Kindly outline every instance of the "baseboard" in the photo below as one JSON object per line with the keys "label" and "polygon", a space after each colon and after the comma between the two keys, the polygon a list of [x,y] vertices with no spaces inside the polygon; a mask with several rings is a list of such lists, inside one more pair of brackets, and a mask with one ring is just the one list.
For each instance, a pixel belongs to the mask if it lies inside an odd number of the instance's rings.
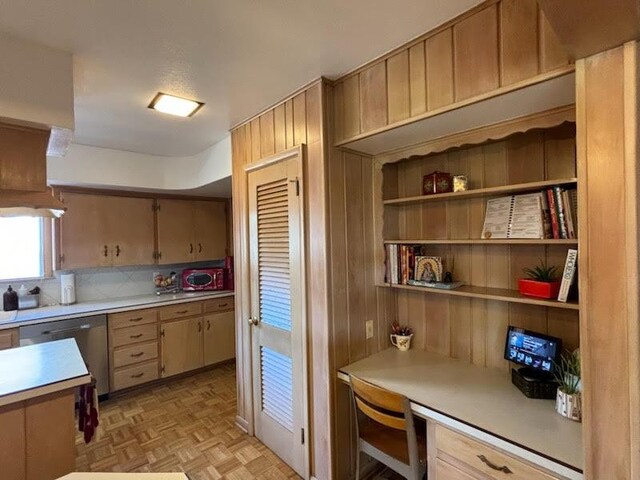
{"label": "baseboard", "polygon": [[248,421],[238,415],[237,415],[235,419],[235,423],[237,427],[243,431],[243,432],[248,434],[249,428],[249,426]]}

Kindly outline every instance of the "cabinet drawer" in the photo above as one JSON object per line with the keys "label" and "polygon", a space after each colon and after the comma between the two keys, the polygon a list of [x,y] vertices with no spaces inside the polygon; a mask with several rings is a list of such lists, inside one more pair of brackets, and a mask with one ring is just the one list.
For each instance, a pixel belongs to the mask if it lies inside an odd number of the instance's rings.
{"label": "cabinet drawer", "polygon": [[117,313],[108,315],[109,328],[116,329],[157,322],[156,321],[158,316],[157,309],[149,309],[145,310],[141,310]]}
{"label": "cabinet drawer", "polygon": [[457,468],[445,462],[440,459],[436,459],[436,480],[476,480],[478,477],[473,477],[463,472]]}
{"label": "cabinet drawer", "polygon": [[167,320],[180,318],[198,315],[202,313],[202,302],[193,302],[189,303],[179,304],[163,307],[160,310],[160,320]]}
{"label": "cabinet drawer", "polygon": [[226,297],[208,300],[204,302],[204,313],[216,312],[230,310],[234,308],[234,297]]}
{"label": "cabinet drawer", "polygon": [[120,346],[143,342],[151,340],[157,339],[157,325],[155,323],[119,329],[113,331],[111,336],[112,340],[112,347],[114,348]]}
{"label": "cabinet drawer", "polygon": [[16,329],[11,329],[9,330],[0,331],[0,350],[7,349],[17,346],[18,333]]}
{"label": "cabinet drawer", "polygon": [[156,341],[146,343],[133,345],[114,350],[113,355],[113,368],[117,368],[147,361],[158,357],[158,345]]}
{"label": "cabinet drawer", "polygon": [[113,376],[114,382],[112,389],[115,391],[141,384],[154,380],[158,378],[158,362],[155,360],[147,363],[124,368],[115,371]]}
{"label": "cabinet drawer", "polygon": [[[481,472],[490,478],[498,480],[504,480],[507,476],[523,480],[548,480],[557,479],[527,464],[497,450],[485,444],[476,441],[464,435],[459,434],[437,424],[436,429],[436,445],[438,458],[443,458],[441,454],[455,459]],[[514,474],[511,476],[505,469]]]}

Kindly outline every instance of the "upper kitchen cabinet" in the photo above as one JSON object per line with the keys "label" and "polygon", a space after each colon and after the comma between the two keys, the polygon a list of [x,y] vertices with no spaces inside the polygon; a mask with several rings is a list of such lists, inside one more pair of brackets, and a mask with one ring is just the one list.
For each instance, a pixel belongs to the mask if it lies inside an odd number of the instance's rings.
{"label": "upper kitchen cabinet", "polygon": [[153,199],[88,194],[82,193],[62,192],[61,198],[67,207],[67,212],[58,222],[58,263],[60,268],[66,269],[108,266],[154,264],[154,230]]}
{"label": "upper kitchen cabinet", "polygon": [[157,220],[159,263],[167,264],[218,259],[223,258],[226,254],[227,237],[226,204],[222,201],[201,201],[161,199],[158,201]]}

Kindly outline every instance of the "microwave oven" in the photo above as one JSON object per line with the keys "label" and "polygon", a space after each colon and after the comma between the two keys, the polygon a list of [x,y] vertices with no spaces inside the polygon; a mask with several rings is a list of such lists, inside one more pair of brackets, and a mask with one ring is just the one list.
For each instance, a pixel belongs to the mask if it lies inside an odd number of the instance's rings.
{"label": "microwave oven", "polygon": [[225,289],[225,268],[202,268],[200,269],[187,269],[182,272],[182,281],[183,291],[198,291],[221,290]]}

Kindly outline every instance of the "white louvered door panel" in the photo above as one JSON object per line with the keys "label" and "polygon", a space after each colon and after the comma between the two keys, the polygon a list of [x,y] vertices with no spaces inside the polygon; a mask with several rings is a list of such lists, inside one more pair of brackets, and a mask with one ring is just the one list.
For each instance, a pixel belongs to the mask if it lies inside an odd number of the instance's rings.
{"label": "white louvered door panel", "polygon": [[301,475],[305,476],[306,462],[303,427],[305,416],[304,362],[303,347],[304,296],[302,202],[299,180],[302,176],[300,149],[283,160],[249,172],[249,217],[252,317],[259,321],[252,328],[252,345],[254,397],[254,427],[256,436]]}

